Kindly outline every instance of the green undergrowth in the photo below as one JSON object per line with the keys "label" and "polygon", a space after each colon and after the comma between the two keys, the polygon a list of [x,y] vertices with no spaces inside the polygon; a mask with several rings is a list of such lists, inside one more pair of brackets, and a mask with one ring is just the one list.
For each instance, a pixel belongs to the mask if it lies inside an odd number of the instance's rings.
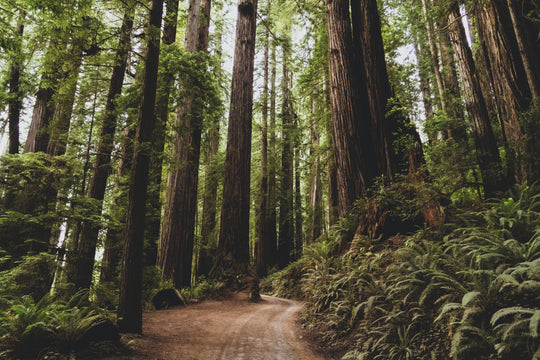
{"label": "green undergrowth", "polygon": [[195,303],[206,300],[218,300],[224,297],[226,288],[224,283],[222,282],[212,280],[208,280],[204,277],[200,277],[195,285],[191,286],[192,287],[183,288],[181,292],[184,298],[187,303]]}
{"label": "green undergrowth", "polygon": [[302,316],[308,328],[317,334],[323,347],[345,359],[460,359],[468,360],[497,359],[540,359],[540,195],[536,187],[524,187],[502,199],[486,202],[483,207],[474,211],[457,211],[435,230],[423,229],[393,242],[391,238],[381,237],[377,242],[346,238],[350,246],[336,254],[334,250],[344,235],[354,233],[354,222],[347,220],[338,226],[342,228],[324,241],[316,242],[307,248],[303,257],[280,272],[271,275],[263,281],[263,289],[276,295],[305,300],[305,306]]}
{"label": "green undergrowth", "polygon": [[35,301],[31,296],[25,295],[19,298],[1,298],[0,311],[0,359],[91,359],[100,357],[106,354],[112,354],[126,351],[120,343],[120,337],[117,329],[113,322],[113,315],[89,300],[89,290],[81,290],[66,301],[61,301],[49,295],[43,296],[39,301]]}

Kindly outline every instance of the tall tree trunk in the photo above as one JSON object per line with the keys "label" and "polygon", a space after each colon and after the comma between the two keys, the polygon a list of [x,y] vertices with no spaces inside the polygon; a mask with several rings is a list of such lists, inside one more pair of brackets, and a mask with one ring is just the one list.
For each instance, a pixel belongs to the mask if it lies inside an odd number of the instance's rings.
{"label": "tall tree trunk", "polygon": [[[165,209],[163,220],[160,246],[158,250],[158,264],[162,270],[162,274],[167,278],[173,280],[175,287],[180,288],[190,285],[195,231],[195,219],[197,207],[197,194],[202,120],[202,110],[197,105],[194,98],[188,96],[181,99],[176,111],[176,124],[178,133],[173,146],[173,154],[176,164],[176,169],[172,169],[168,176]],[[190,0],[188,19],[185,41],[186,52],[193,53],[198,50],[198,41],[199,37],[198,28],[200,8],[200,0]]]}
{"label": "tall tree trunk", "polygon": [[[310,244],[320,236],[322,232],[323,221],[322,217],[323,215],[321,203],[322,196],[321,181],[321,161],[319,153],[320,143],[320,135],[318,129],[318,122],[314,120],[311,126],[309,157],[312,164],[310,171],[310,182],[308,199],[309,219],[309,226],[306,232],[306,244]],[[312,99],[312,114],[315,114],[318,110],[318,99]]]}
{"label": "tall tree trunk", "polygon": [[249,239],[250,192],[250,163],[253,95],[253,77],[256,31],[257,0],[240,0],[238,6],[234,62],[232,75],[231,100],[225,169],[222,212],[221,217],[220,235],[216,261],[210,273],[211,277],[224,280],[229,286],[234,287],[236,282],[240,282],[240,286],[250,286],[252,300],[259,300],[258,281],[255,271],[250,266]]}
{"label": "tall tree trunk", "polygon": [[133,333],[142,333],[142,270],[145,218],[145,214],[150,158],[151,160],[150,145],[155,124],[155,118],[154,113],[159,62],[160,40],[160,31],[163,7],[163,0],[152,0],[152,4],[149,19],[147,52],[143,86],[141,90],[141,101],[139,109],[138,122],[135,140],[136,145],[134,149],[131,171],[130,187],[128,197],[128,206],[126,219],[125,236],[121,275],[118,314],[118,325],[121,331]]}
{"label": "tall tree trunk", "polygon": [[349,13],[349,2],[345,0],[327,0],[327,21],[329,54],[330,94],[332,110],[333,138],[334,152],[337,168],[337,177],[339,197],[339,215],[345,217],[356,200],[363,196],[376,173],[376,166],[371,163],[374,157],[371,153],[372,149],[370,136],[371,132],[369,119],[361,119],[360,114],[363,109],[360,108],[358,89],[355,85],[354,66],[353,60],[351,24]]}
{"label": "tall tree trunk", "polygon": [[304,241],[303,236],[303,212],[301,190],[300,158],[299,141],[298,137],[301,135],[296,134],[295,138],[295,159],[294,163],[295,173],[295,198],[294,202],[295,222],[295,227],[294,231],[295,237],[295,245],[294,258],[298,259],[302,256],[303,252],[303,245]]}
{"label": "tall tree trunk", "polygon": [[[415,53],[418,63],[417,65],[419,69],[420,86],[422,94],[422,102],[423,100],[425,118],[428,119],[432,118],[434,114],[431,96],[431,88],[429,78],[429,71],[426,69],[425,62],[424,48],[419,39],[416,35],[414,45],[415,49]],[[428,141],[432,142],[437,139],[430,137]]]}
{"label": "tall tree trunk", "polygon": [[54,113],[54,103],[52,99],[54,95],[55,91],[50,85],[44,85],[49,83],[51,75],[49,74],[44,74],[41,82],[42,84],[37,93],[30,126],[24,148],[24,153],[39,152],[46,152],[49,140],[48,127]]}
{"label": "tall tree trunk", "polygon": [[9,154],[17,154],[19,151],[19,128],[20,114],[22,109],[23,101],[20,86],[20,74],[23,61],[21,51],[24,26],[21,19],[17,25],[16,38],[16,49],[14,58],[12,58],[10,66],[9,90],[8,113],[9,139]]}
{"label": "tall tree trunk", "polygon": [[[376,164],[369,164],[369,157],[365,160],[368,167],[376,166],[377,175],[382,174],[389,180],[393,180],[394,172],[398,170],[398,163],[392,147],[392,135],[396,127],[395,119],[386,116],[388,101],[392,96],[386,65],[379,13],[376,0],[363,0],[359,1],[351,1],[352,28],[355,51],[358,60],[363,66],[363,76],[357,76],[357,81],[365,83],[366,96],[362,94],[363,88],[358,93],[361,108],[369,108],[369,119],[359,121],[367,124],[371,119],[371,140],[375,150]],[[366,185],[370,185],[371,178]]]}
{"label": "tall tree trunk", "polygon": [[125,217],[117,212],[127,208],[127,195],[124,190],[129,186],[124,179],[129,172],[131,167],[131,162],[133,155],[133,144],[135,135],[135,131],[131,126],[127,125],[124,129],[124,134],[119,161],[118,162],[116,178],[112,193],[117,195],[113,199],[111,208],[114,210],[111,217],[120,223],[118,225],[109,224],[105,238],[101,272],[100,277],[100,282],[111,282],[118,279],[118,273],[117,269],[122,257],[123,241],[123,229],[125,226]]}
{"label": "tall tree trunk", "polygon": [[[105,110],[93,171],[88,193],[89,198],[98,200],[97,214],[101,215],[107,182],[111,168],[111,154],[114,147],[114,137],[117,120],[117,97],[121,94],[127,65],[134,15],[134,7],[128,5],[125,10],[123,21],[120,31],[120,37],[115,57],[115,61],[110,81]],[[75,284],[76,288],[87,288],[91,286],[96,248],[100,226],[89,221],[83,221],[81,228],[81,236],[78,243],[77,270]]]}
{"label": "tall tree trunk", "polygon": [[277,231],[277,214],[276,210],[277,204],[277,188],[276,184],[277,166],[276,141],[276,74],[277,70],[276,51],[276,42],[271,40],[270,59],[270,101],[269,116],[268,139],[268,149],[269,153],[268,160],[268,189],[267,212],[267,216],[265,228],[268,248],[267,250],[269,258],[269,266],[277,265],[277,242],[278,238]]}
{"label": "tall tree trunk", "polygon": [[[169,112],[170,95],[174,81],[174,76],[171,72],[168,66],[160,66],[158,78],[158,92],[156,102],[156,125],[153,136],[153,159],[151,164],[148,203],[149,214],[147,214],[148,224],[146,234],[147,243],[145,245],[145,265],[155,265],[157,261],[158,244],[160,236],[162,205],[161,197],[162,189],[162,176],[163,160]],[[175,43],[177,30],[179,0],[167,0],[163,31],[161,52],[166,54],[171,45]]]}
{"label": "tall tree trunk", "polygon": [[[208,276],[213,264],[214,256],[213,252],[217,246],[216,224],[217,204],[217,193],[219,182],[218,159],[218,155],[220,140],[220,123],[221,119],[217,118],[210,124],[208,134],[208,146],[205,153],[205,161],[206,166],[204,179],[205,181],[204,188],[201,233],[201,246],[199,254],[198,269],[198,275]],[[216,26],[216,32],[217,42],[215,48],[216,54],[220,61],[220,66],[216,71],[216,76],[220,82],[223,80],[223,73],[221,68],[223,23],[220,20]],[[203,41],[200,34],[199,41]],[[206,13],[206,4],[203,10]]]}
{"label": "tall tree trunk", "polygon": [[71,120],[77,87],[80,69],[82,63],[83,49],[77,43],[69,53],[70,60],[63,64],[63,73],[61,79],[61,85],[58,90],[55,103],[54,113],[49,128],[49,140],[47,146],[47,153],[52,156],[56,156],[65,154]]}
{"label": "tall tree trunk", "polygon": [[[262,101],[261,138],[261,178],[259,188],[260,193],[257,205],[257,235],[258,239],[256,257],[257,272],[260,277],[266,275],[267,269],[271,262],[269,258],[271,255],[268,244],[268,233],[265,227],[267,223],[268,197],[268,162],[267,158],[268,152],[268,114],[269,70],[269,41],[270,33],[268,27],[265,28],[264,45],[263,85],[261,103]],[[267,8],[271,4],[268,1]]]}
{"label": "tall tree trunk", "polygon": [[[507,3],[516,39],[531,93],[533,99],[540,97],[540,60],[538,46],[534,43],[536,36],[531,30],[531,26],[525,16],[526,6],[523,1],[515,0],[507,0]],[[528,7],[532,7],[530,4]],[[535,51],[535,45],[537,49]]]}
{"label": "tall tree trunk", "polygon": [[[327,121],[326,131],[330,136],[330,147],[327,155],[328,185],[328,223],[330,226],[336,223],[339,219],[339,202],[337,174],[337,165],[335,159],[334,148],[335,150],[334,139],[334,129],[331,121]],[[329,112],[331,100],[330,100],[329,79],[325,76],[323,80],[323,87],[325,112]]]}
{"label": "tall tree trunk", "polygon": [[294,212],[293,205],[294,193],[293,195],[294,169],[293,124],[293,119],[294,115],[292,105],[292,96],[290,86],[292,81],[289,67],[291,48],[291,40],[290,35],[288,32],[282,46],[283,50],[283,59],[282,64],[283,68],[282,83],[282,134],[281,171],[281,182],[279,210],[278,265],[282,268],[288,265],[292,259],[294,250]]}
{"label": "tall tree trunk", "polygon": [[464,29],[460,19],[459,5],[455,4],[450,8],[449,19],[450,35],[456,56],[464,88],[464,93],[469,119],[472,125],[477,153],[478,163],[481,169],[486,197],[491,197],[498,191],[504,190],[505,186],[504,181],[504,176],[496,142],[492,130],[487,110],[472,56],[471,50],[468,45]]}
{"label": "tall tree trunk", "polygon": [[524,160],[527,150],[523,130],[520,123],[520,113],[525,110],[531,95],[514,35],[508,25],[512,23],[507,13],[506,1],[500,0],[494,0],[482,4],[477,13],[477,23],[480,40],[485,43],[493,80],[493,85],[496,99],[500,113],[503,133],[507,147],[507,156],[509,168],[514,170],[514,181],[521,182],[526,179],[529,171]]}
{"label": "tall tree trunk", "polygon": [[[445,90],[443,95],[446,108],[446,114],[449,118],[450,122],[450,126],[447,130],[447,136],[459,141],[467,141],[467,136],[465,124],[464,108],[461,102],[461,96],[452,46],[448,32],[448,20],[445,14],[437,23],[438,33],[438,42],[441,53],[442,73]],[[434,4],[437,5],[439,0],[434,0]]]}
{"label": "tall tree trunk", "polygon": [[444,94],[444,88],[442,76],[440,70],[440,66],[438,52],[436,47],[435,34],[432,21],[430,14],[430,10],[428,7],[428,0],[422,0],[422,4],[424,19],[426,26],[429,46],[432,62],[433,67],[433,71],[435,75],[441,108],[444,111],[446,111],[446,106]]}

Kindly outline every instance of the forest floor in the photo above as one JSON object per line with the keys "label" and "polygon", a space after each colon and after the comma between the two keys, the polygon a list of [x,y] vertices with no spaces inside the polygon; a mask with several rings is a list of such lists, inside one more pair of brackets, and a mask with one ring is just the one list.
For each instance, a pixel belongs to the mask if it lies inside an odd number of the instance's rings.
{"label": "forest floor", "polygon": [[303,304],[295,301],[262,295],[262,302],[256,303],[247,302],[245,294],[236,294],[222,301],[207,301],[197,304],[157,311],[145,312],[143,316],[143,335],[133,339],[133,353],[128,356],[121,356],[106,358],[110,360],[173,360],[177,359],[188,360],[326,360],[316,349],[316,345],[310,344],[297,318]]}

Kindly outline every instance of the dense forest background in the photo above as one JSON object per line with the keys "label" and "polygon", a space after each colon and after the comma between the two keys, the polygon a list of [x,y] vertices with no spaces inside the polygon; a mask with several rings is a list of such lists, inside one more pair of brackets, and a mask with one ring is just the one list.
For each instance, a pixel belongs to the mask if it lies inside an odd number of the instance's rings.
{"label": "dense forest background", "polygon": [[[306,300],[304,319],[325,345],[351,359],[499,359],[540,359],[540,189],[540,4],[534,0],[326,0],[240,0],[237,5],[225,0],[149,0],[0,0],[0,117],[2,156],[0,160],[0,348],[5,356],[35,358],[43,348],[66,354],[94,340],[118,340],[118,331],[141,333],[142,313],[159,289],[178,288],[189,298],[221,293],[222,289],[247,290],[255,302],[260,290]],[[96,328],[107,329],[108,339],[95,339]]]}

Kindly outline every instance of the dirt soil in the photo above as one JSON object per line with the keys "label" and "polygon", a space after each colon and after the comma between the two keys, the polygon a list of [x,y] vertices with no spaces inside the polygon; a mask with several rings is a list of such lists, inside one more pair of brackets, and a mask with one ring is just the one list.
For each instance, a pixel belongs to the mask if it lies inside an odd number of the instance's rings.
{"label": "dirt soil", "polygon": [[177,307],[166,310],[147,312],[143,315],[143,336],[134,339],[134,353],[130,356],[107,358],[118,360],[172,360],[176,359],[189,360],[325,360],[306,339],[298,321],[298,315],[303,305],[298,302],[263,295],[260,303],[247,302],[245,294],[238,294],[229,299],[221,301],[209,301],[184,307]]}

